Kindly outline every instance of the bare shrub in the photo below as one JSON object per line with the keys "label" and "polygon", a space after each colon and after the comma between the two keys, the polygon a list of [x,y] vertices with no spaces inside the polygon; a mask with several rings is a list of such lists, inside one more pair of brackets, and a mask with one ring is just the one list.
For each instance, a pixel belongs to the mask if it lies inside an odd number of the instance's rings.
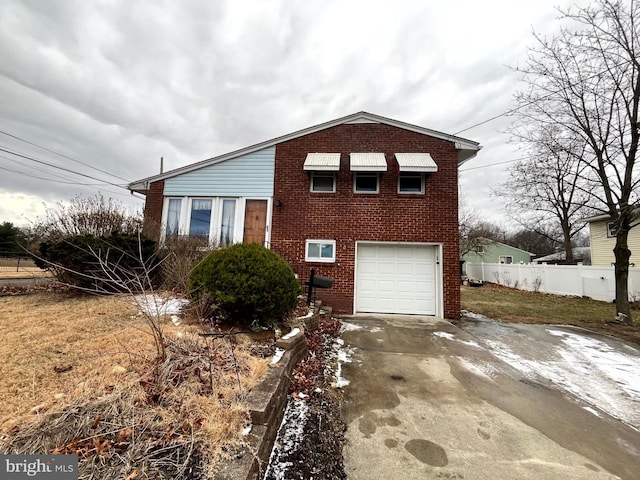
{"label": "bare shrub", "polygon": [[173,236],[165,239],[162,251],[164,258],[163,264],[161,270],[163,281],[161,288],[183,294],[188,291],[187,279],[194,268],[201,260],[214,250],[220,248],[218,244],[210,244],[206,238],[190,236]]}
{"label": "bare shrub", "polygon": [[33,227],[34,232],[37,237],[43,239],[57,239],[82,235],[107,236],[114,232],[118,232],[126,234],[137,234],[142,227],[142,216],[140,212],[130,213],[122,203],[111,198],[105,199],[99,192],[95,196],[86,198],[77,195],[67,203],[59,202],[55,207],[47,209],[43,217],[37,219]]}

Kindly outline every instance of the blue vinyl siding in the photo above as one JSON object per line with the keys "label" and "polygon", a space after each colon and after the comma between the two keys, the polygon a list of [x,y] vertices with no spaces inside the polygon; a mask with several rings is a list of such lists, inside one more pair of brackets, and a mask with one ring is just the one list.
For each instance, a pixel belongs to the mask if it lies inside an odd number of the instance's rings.
{"label": "blue vinyl siding", "polygon": [[210,197],[214,196],[227,197],[273,197],[274,182],[275,146],[267,148],[166,179],[164,190],[164,196],[171,196]]}

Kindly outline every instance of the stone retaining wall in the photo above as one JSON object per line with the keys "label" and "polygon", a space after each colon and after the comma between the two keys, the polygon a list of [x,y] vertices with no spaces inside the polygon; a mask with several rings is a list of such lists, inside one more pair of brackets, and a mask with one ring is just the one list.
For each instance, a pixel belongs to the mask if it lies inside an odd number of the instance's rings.
{"label": "stone retaining wall", "polygon": [[[286,350],[284,354],[278,363],[271,365],[266,376],[261,383],[250,392],[247,398],[252,425],[252,429],[247,438],[247,444],[237,453],[235,458],[223,464],[216,474],[215,480],[256,480],[263,477],[266,469],[276,436],[280,426],[288,400],[288,392],[291,374],[297,363],[306,357],[308,352],[303,327],[300,327],[300,333],[288,340],[281,339],[277,340],[277,346]],[[317,325],[319,313],[315,313],[312,317],[306,318],[300,322],[307,326]]]}

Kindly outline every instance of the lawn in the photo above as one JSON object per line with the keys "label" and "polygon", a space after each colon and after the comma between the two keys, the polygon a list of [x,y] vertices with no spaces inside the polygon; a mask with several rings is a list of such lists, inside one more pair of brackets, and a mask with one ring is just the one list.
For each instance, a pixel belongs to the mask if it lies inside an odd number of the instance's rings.
{"label": "lawn", "polygon": [[[614,304],[592,300],[587,298],[561,296],[524,291],[487,283],[482,287],[461,286],[461,303],[463,309],[498,320],[508,322],[574,325],[640,343],[640,326],[637,321],[632,327],[615,322],[616,309]],[[636,320],[640,319],[640,310],[634,309],[633,313]]]}
{"label": "lawn", "polygon": [[[167,448],[168,457],[174,446],[176,458],[194,450],[194,458],[205,456],[213,463],[228,445],[241,441],[240,432],[246,423],[247,415],[244,399],[248,390],[260,380],[268,367],[268,360],[250,355],[251,339],[237,335],[232,349],[228,340],[205,340],[197,335],[202,327],[195,325],[176,325],[168,318],[161,320],[167,342],[167,359],[160,363],[145,318],[138,311],[130,297],[74,296],[54,291],[27,295],[0,297],[0,328],[3,334],[0,350],[0,435],[11,433],[8,442],[0,450],[27,453],[75,453],[81,456],[81,477],[120,478],[155,471],[143,452]],[[110,464],[108,459],[127,460],[108,474],[94,469]],[[196,450],[206,444],[206,452]]]}

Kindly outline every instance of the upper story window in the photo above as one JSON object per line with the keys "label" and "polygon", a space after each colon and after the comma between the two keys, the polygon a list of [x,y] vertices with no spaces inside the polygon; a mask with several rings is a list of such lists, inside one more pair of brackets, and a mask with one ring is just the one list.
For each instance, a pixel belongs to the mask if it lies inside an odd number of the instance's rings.
{"label": "upper story window", "polygon": [[354,181],[353,181],[355,193],[379,193],[379,177],[378,173],[372,172],[355,172],[354,175]]}
{"label": "upper story window", "polygon": [[334,172],[314,171],[311,174],[311,192],[319,192],[334,193],[336,190],[336,177]]}
{"label": "upper story window", "polygon": [[304,170],[310,172],[310,192],[317,192],[332,193],[336,191],[336,177],[335,173],[340,169],[340,153],[308,153],[304,163]]}
{"label": "upper story window", "polygon": [[307,240],[306,242],[305,261],[310,262],[335,262],[335,247],[336,243],[335,240]]}
{"label": "upper story window", "polygon": [[499,263],[504,264],[512,264],[513,262],[513,258],[512,256],[500,255],[499,258]]}
{"label": "upper story window", "polygon": [[606,227],[607,229],[607,237],[610,238],[615,238],[617,235],[617,228],[615,224],[615,222],[608,222]]}
{"label": "upper story window", "polygon": [[424,176],[422,173],[408,172],[401,172],[398,178],[398,193],[419,194],[424,193]]}

